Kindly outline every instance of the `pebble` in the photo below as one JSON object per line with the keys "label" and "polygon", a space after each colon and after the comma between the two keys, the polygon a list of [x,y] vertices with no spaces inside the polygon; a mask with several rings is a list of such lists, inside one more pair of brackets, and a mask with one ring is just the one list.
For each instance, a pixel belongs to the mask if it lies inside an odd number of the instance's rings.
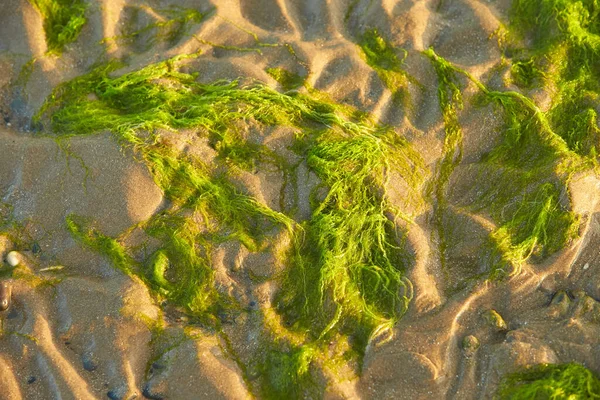
{"label": "pebble", "polygon": [[589,267],[590,266],[589,263],[586,263],[583,267],[584,270],[587,270]]}
{"label": "pebble", "polygon": [[507,324],[501,316],[496,310],[491,309],[484,313],[483,316],[486,322],[492,327],[499,331],[504,331],[508,329]]}
{"label": "pebble", "polygon": [[41,248],[39,244],[40,243],[34,242],[32,248],[32,252],[37,255],[37,254],[41,253]]}
{"label": "pebble", "polygon": [[566,308],[568,308],[571,302],[571,300],[569,296],[566,291],[562,290],[558,290],[553,296],[551,301],[551,305],[557,305],[562,306]]}
{"label": "pebble", "polygon": [[143,396],[148,399],[155,400],[162,400],[165,398],[164,397],[161,393],[155,392],[151,385],[148,382],[144,387],[142,393]]}
{"label": "pebble", "polygon": [[20,254],[16,251],[12,251],[8,253],[6,257],[6,262],[12,267],[16,267],[20,262]]}
{"label": "pebble", "polygon": [[470,335],[469,335],[464,337],[462,342],[462,346],[465,356],[469,357],[475,354],[477,350],[480,346],[480,343],[476,336]]}
{"label": "pebble", "polygon": [[87,371],[92,372],[96,370],[98,366],[97,367],[97,363],[93,360],[89,354],[85,354],[82,358],[82,360],[83,368]]}
{"label": "pebble", "polygon": [[123,396],[119,394],[117,390],[111,390],[107,392],[107,397],[111,400],[122,400],[123,398]]}
{"label": "pebble", "polygon": [[8,309],[9,308],[11,303],[11,299],[12,287],[10,283],[6,281],[2,282],[0,282],[0,311],[4,311]]}
{"label": "pebble", "polygon": [[158,362],[153,362],[150,369],[150,374],[151,374],[156,370],[160,371],[166,368],[166,366]]}

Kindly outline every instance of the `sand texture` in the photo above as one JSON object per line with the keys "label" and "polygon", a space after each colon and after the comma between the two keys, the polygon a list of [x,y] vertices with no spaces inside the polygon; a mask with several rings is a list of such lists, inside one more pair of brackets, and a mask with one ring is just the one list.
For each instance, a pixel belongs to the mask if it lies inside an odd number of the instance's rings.
{"label": "sand texture", "polygon": [[[493,276],[488,245],[514,205],[509,199],[500,211],[476,202],[483,191],[496,187],[511,192],[511,179],[490,172],[484,158],[501,142],[506,120],[495,105],[478,101],[480,91],[464,74],[455,73],[464,108],[455,108],[461,141],[455,148],[448,147],[449,121],[439,97],[440,77],[428,49],[497,91],[522,90],[506,80],[496,32],[509,21],[510,0],[85,0],[87,20],[76,39],[59,53],[50,55],[41,14],[26,0],[3,0],[0,16],[0,253],[3,261],[10,250],[20,251],[20,264],[12,270],[4,261],[0,278],[12,282],[12,305],[0,315],[0,399],[206,399],[283,398],[284,392],[296,398],[361,399],[492,399],[504,375],[534,364],[577,362],[600,374],[600,191],[600,182],[592,168],[580,168],[567,180],[552,172],[556,190],[554,219],[577,216],[573,236],[544,253],[535,243],[527,257]],[[294,240],[310,236],[315,210],[327,197],[341,174],[328,182],[302,150],[297,151],[298,131],[317,132],[329,123],[298,126],[261,122],[261,112],[225,124],[236,127],[244,140],[290,168],[285,170],[263,161],[239,166],[233,153],[224,154],[213,134],[224,126],[151,127],[175,156],[199,159],[215,174],[222,173],[235,194],[227,199],[253,199],[239,210],[254,210],[269,223],[254,241],[238,233],[220,236],[187,208],[191,201],[178,203],[152,166],[143,124],[131,128],[142,142],[134,145],[107,124],[68,136],[58,131],[49,111],[38,123],[34,116],[57,87],[114,58],[124,65],[106,76],[114,78],[175,56],[200,52],[178,67],[202,83],[239,79],[241,86],[262,83],[280,93],[304,93],[320,101],[366,112],[380,125],[402,139],[420,161],[408,169],[423,172],[412,188],[406,170],[397,170],[375,157],[372,177],[360,184],[377,186],[365,201],[375,209],[385,203],[383,233],[397,231],[403,251],[401,290],[410,301],[406,310],[385,314],[392,325],[366,323],[359,311],[342,315],[339,324],[326,328],[336,307],[364,300],[336,300],[357,289],[352,286],[324,291],[324,323],[314,329],[297,315],[278,308],[294,259]],[[198,224],[195,234],[204,239],[199,258],[210,269],[210,302],[206,307],[169,295],[170,275],[144,269],[165,238],[148,233],[149,222],[170,210]],[[403,94],[398,94],[369,63],[358,43],[373,29],[392,45],[402,63]],[[126,249],[130,268],[76,236],[66,223],[73,216],[96,227],[90,238],[111,237]],[[184,22],[175,36],[168,22],[171,10],[195,9],[204,15],[201,21]],[[310,354],[309,370],[281,378],[276,374],[294,358],[286,354]],[[552,92],[534,89],[524,92],[542,112],[550,109]],[[273,78],[272,68],[286,69],[301,82],[289,87]],[[292,240],[281,215],[293,222],[306,231]],[[340,198],[358,188],[352,184],[338,193]],[[98,91],[76,101],[96,101]],[[287,379],[301,381],[298,387],[288,385]],[[157,82],[176,78],[161,74]],[[316,268],[317,260],[302,265]],[[384,180],[375,177],[380,166]],[[202,198],[200,188],[191,198]]]}

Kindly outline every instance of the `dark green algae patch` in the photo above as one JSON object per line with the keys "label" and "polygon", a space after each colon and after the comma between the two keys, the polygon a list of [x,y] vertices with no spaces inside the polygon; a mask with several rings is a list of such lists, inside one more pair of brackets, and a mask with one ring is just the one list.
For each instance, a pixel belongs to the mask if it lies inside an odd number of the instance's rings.
{"label": "dark green algae patch", "polygon": [[[218,81],[208,84],[199,83],[196,75],[182,72],[179,66],[198,54],[173,58],[117,77],[113,74],[122,66],[114,60],[56,88],[36,117],[36,122],[49,124],[59,139],[110,130],[124,146],[131,146],[148,167],[169,203],[165,209],[138,227],[157,244],[149,255],[137,258],[125,245],[126,237],[111,238],[94,228],[94,223],[74,216],[67,217],[68,230],[83,244],[106,255],[118,269],[142,279],[158,296],[184,309],[200,323],[221,331],[221,315],[244,310],[237,300],[218,291],[209,259],[211,249],[220,243],[237,241],[251,251],[263,251],[279,233],[289,237],[289,245],[282,255],[286,269],[275,278],[281,285],[272,311],[261,311],[270,332],[261,356],[260,378],[248,385],[266,397],[299,397],[322,390],[313,370],[317,367],[329,369],[360,357],[370,339],[388,333],[406,311],[413,291],[403,272],[412,258],[404,248],[403,235],[394,220],[411,221],[410,211],[421,206],[420,188],[426,172],[422,161],[406,141],[389,128],[374,123],[362,113],[309,94],[294,92],[282,94],[259,82]],[[294,209],[275,211],[233,186],[231,179],[236,170],[249,170],[265,162],[290,177],[295,167],[267,147],[247,140],[239,127],[244,120],[260,127],[283,126],[295,130],[294,152],[322,182],[313,190],[313,209],[308,221],[295,220]],[[167,138],[177,130],[193,130],[197,135],[207,138],[217,154],[216,165],[208,165],[192,155],[177,151]],[[385,192],[392,172],[406,188],[405,204],[391,204]],[[324,355],[332,339],[345,343],[335,355]]]}

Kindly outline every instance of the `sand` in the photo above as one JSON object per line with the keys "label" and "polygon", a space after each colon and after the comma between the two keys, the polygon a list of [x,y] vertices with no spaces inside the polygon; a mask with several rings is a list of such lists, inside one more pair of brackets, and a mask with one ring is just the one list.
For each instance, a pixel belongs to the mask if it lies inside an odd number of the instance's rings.
{"label": "sand", "polygon": [[[55,86],[84,73],[103,55],[128,58],[128,71],[176,55],[202,49],[203,54],[186,67],[206,83],[218,79],[253,78],[278,87],[264,69],[277,66],[308,77],[308,83],[336,100],[366,111],[407,138],[433,171],[441,158],[444,132],[434,68],[421,52],[433,45],[437,53],[479,78],[488,74],[501,57],[495,41],[489,37],[507,17],[510,1],[440,0],[363,1],[237,0],[204,1],[90,0],[89,19],[77,40],[59,57],[47,56],[41,17],[27,0],[3,0],[0,16],[0,139],[0,200],[12,207],[11,213],[27,241],[17,243],[2,237],[0,257],[15,249],[23,254],[19,274],[12,277],[14,303],[2,316],[3,334],[0,338],[0,399],[130,399],[134,398],[171,399],[239,399],[253,397],[240,366],[227,350],[226,338],[242,360],[257,351],[253,346],[261,328],[250,316],[225,324],[221,336],[202,329],[190,335],[184,314],[160,307],[142,281],[116,270],[107,259],[79,245],[65,228],[65,217],[72,213],[93,219],[105,235],[117,236],[161,210],[165,200],[146,167],[129,148],[123,147],[108,132],[69,140],[67,148],[31,126],[31,118]],[[431,218],[431,203],[417,216],[407,238],[416,258],[406,273],[416,289],[407,315],[395,326],[391,341],[369,344],[360,373],[345,381],[330,381],[323,394],[326,398],[399,399],[490,399],[503,375],[526,365],[577,361],[600,373],[600,329],[597,314],[600,296],[600,222],[598,200],[600,182],[592,176],[579,176],[571,185],[572,204],[583,220],[579,238],[541,263],[527,265],[522,274],[500,284],[481,281],[457,285],[478,260],[480,245],[494,225],[483,216],[452,205],[468,194],[471,176],[468,167],[489,150],[503,123],[490,107],[476,108],[467,100],[460,116],[464,137],[464,155],[452,178],[457,188],[450,197],[449,218],[456,219],[456,244],[450,251],[450,274],[442,270]],[[159,9],[173,4],[207,10],[216,5],[216,13],[175,43],[157,42],[148,49],[144,40],[103,46],[99,40],[117,35],[130,17],[132,8],[146,5]],[[355,38],[366,27],[375,27],[396,45],[407,50],[406,70],[425,86],[422,90],[410,87],[415,109],[409,114],[396,104],[376,74],[361,57]],[[281,267],[270,255],[249,253],[242,245],[219,245],[210,258],[221,290],[264,304],[269,302],[270,283],[256,283],[231,271],[250,269],[255,276],[270,276]],[[277,210],[282,174],[267,170],[241,176],[238,185],[263,203]],[[310,216],[308,193],[317,180],[303,166],[299,170],[299,216]],[[289,131],[273,129],[263,134],[263,143],[285,147]],[[506,320],[506,331],[488,325],[482,313],[493,308]],[[265,42],[293,44],[296,60],[284,47],[260,47],[249,31]],[[154,340],[151,321],[164,320],[167,340]],[[474,350],[463,350],[462,341],[469,334],[477,337],[481,346]],[[20,78],[24,64],[36,58],[26,85]],[[550,301],[561,290],[572,294],[560,303]],[[210,159],[210,148],[199,142],[196,151]],[[158,17],[147,10],[138,23]],[[207,43],[253,49],[248,51],[212,46]]]}

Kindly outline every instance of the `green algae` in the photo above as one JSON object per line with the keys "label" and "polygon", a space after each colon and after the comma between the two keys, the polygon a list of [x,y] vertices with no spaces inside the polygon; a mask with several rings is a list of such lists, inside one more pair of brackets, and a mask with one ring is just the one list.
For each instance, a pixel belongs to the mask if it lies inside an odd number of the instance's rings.
{"label": "green algae", "polygon": [[98,229],[90,226],[90,222],[83,219],[75,215],[69,215],[66,219],[66,224],[67,228],[74,238],[78,240],[88,247],[106,256],[116,268],[129,275],[132,273],[131,268],[133,261],[124,248],[118,241],[101,233]]}
{"label": "green algae", "polygon": [[87,21],[85,14],[88,5],[82,0],[29,0],[32,5],[36,8],[42,17],[44,30],[46,36],[47,50],[48,54],[53,54],[60,55],[66,45],[75,41],[80,33],[83,26]]}
{"label": "green algae", "polygon": [[429,194],[433,196],[436,202],[433,212],[433,219],[438,235],[439,248],[442,267],[446,271],[446,254],[449,244],[449,239],[444,228],[444,215],[448,206],[446,195],[447,186],[453,171],[462,159],[462,144],[463,136],[457,113],[463,108],[462,96],[457,79],[454,73],[452,65],[435,54],[431,48],[424,53],[432,62],[438,78],[438,97],[444,123],[444,141],[441,160],[435,175],[428,189]]}
{"label": "green algae", "polygon": [[[491,90],[467,72],[447,62],[430,50],[426,52],[442,76],[439,93],[443,113],[451,114],[444,117],[446,129],[457,129],[456,108],[444,107],[449,101],[443,97],[443,85],[456,74],[464,75],[475,84],[482,94],[484,102],[493,104],[504,112],[505,126],[499,143],[481,159],[477,198],[471,205],[477,211],[484,211],[494,219],[498,227],[490,235],[491,251],[488,256],[489,272],[491,277],[500,277],[520,272],[522,264],[534,256],[544,258],[564,247],[569,241],[578,235],[579,217],[569,210],[561,199],[561,193],[568,192],[568,182],[573,173],[594,167],[593,160],[581,157],[571,150],[563,138],[554,131],[548,118],[531,100],[519,93],[509,91],[503,92]],[[443,156],[440,169],[444,169]],[[457,86],[453,86],[454,92],[458,97],[456,90]]]}
{"label": "green algae", "polygon": [[163,189],[165,196],[175,204],[172,208],[156,215],[144,224],[143,228],[147,235],[158,240],[161,246],[141,262],[136,262],[119,240],[104,235],[86,223],[71,217],[67,218],[67,225],[72,234],[87,246],[107,256],[114,265],[126,273],[138,276],[155,291],[177,305],[183,306],[193,316],[214,322],[214,316],[222,309],[233,305],[232,299],[219,295],[214,285],[214,272],[207,259],[211,243],[227,240],[240,240],[247,248],[255,250],[262,231],[269,229],[269,218],[284,225],[290,223],[287,218],[261,205],[249,197],[237,192],[226,180],[206,174],[206,169],[198,166],[184,157],[178,158],[169,155],[167,151],[159,152],[149,147],[146,156],[158,185]]}
{"label": "green algae", "polygon": [[276,68],[267,68],[266,71],[269,75],[279,83],[284,91],[293,90],[298,88],[304,86],[306,78],[299,75],[291,72],[283,68],[278,67]]}
{"label": "green algae", "polygon": [[310,365],[313,360],[316,351],[313,347],[307,346],[295,347],[288,351],[284,352],[273,350],[269,352],[263,365],[263,373],[268,384],[263,390],[262,393],[265,398],[279,399],[280,398],[305,398],[308,393],[318,396],[319,392],[316,384],[309,371]]}
{"label": "green algae", "polygon": [[[119,35],[102,39],[102,43],[111,43],[115,42],[121,45],[129,45],[133,44],[137,41],[144,41],[143,50],[145,51],[151,48],[158,42],[164,42],[172,46],[181,40],[184,36],[189,34],[191,28],[196,25],[202,22],[213,13],[214,8],[205,13],[195,9],[172,6],[167,8],[153,9],[147,6],[129,6],[129,20],[122,31]],[[144,24],[140,29],[135,29],[144,12],[157,16],[157,20]]]}
{"label": "green algae", "polygon": [[[394,232],[394,224],[387,214],[401,216],[377,188],[386,188],[387,170],[401,170],[409,180],[408,188],[418,186],[418,175],[411,175],[412,170],[418,172],[419,164],[411,165],[411,161],[417,159],[416,153],[412,155],[407,143],[384,131],[377,135],[363,135],[349,139],[334,136],[329,131],[326,138],[322,137],[308,149],[306,156],[308,165],[329,189],[325,199],[321,201],[304,227],[306,234],[305,245],[295,259],[300,268],[290,270],[289,281],[302,282],[302,286],[289,286],[283,294],[282,303],[287,303],[290,296],[293,310],[302,310],[297,321],[301,319],[322,337],[340,321],[357,319],[372,329],[365,329],[373,335],[392,326],[405,311],[411,296],[411,286],[405,279],[399,266],[406,265],[407,260],[402,260],[401,240]],[[323,314],[329,316],[323,320]]]}
{"label": "green algae", "polygon": [[520,400],[537,399],[587,399],[600,398],[600,379],[591,371],[578,363],[570,363],[566,364],[541,364],[507,376],[503,380],[494,398],[501,400],[508,399]]}
{"label": "green algae", "polygon": [[[370,67],[374,69],[383,83],[391,92],[394,100],[405,106],[410,106],[410,95],[408,89],[408,84],[411,78],[403,68],[403,63],[408,53],[404,49],[400,49],[392,45],[389,41],[382,37],[376,29],[372,29],[366,31],[359,39],[358,45],[365,60]],[[402,52],[403,56],[398,56],[398,52]]]}
{"label": "green algae", "polygon": [[[145,232],[161,243],[158,249],[141,262],[133,259],[120,240],[107,237],[73,217],[66,219],[70,230],[84,244],[104,254],[123,271],[142,277],[156,292],[195,315],[214,317],[224,308],[238,307],[232,299],[224,298],[215,290],[213,271],[208,260],[211,244],[234,239],[256,252],[268,238],[263,232],[279,228],[288,230],[294,239],[277,309],[291,332],[307,334],[295,345],[277,343],[267,349],[262,369],[265,398],[305,398],[315,385],[310,369],[322,359],[323,344],[339,331],[348,336],[359,354],[369,340],[393,326],[405,311],[411,296],[410,282],[404,278],[402,266],[410,264],[392,214],[410,222],[411,216],[396,209],[385,193],[389,171],[399,171],[415,203],[424,165],[406,143],[388,128],[373,125],[309,90],[309,94],[279,94],[258,83],[216,82],[206,85],[198,84],[196,75],[179,73],[176,60],[114,78],[121,64],[114,62],[100,66],[89,75],[57,88],[38,116],[39,121],[49,122],[55,131],[66,136],[88,134],[110,129],[124,145],[134,145],[173,207],[142,225]],[[466,75],[505,116],[505,127],[498,145],[481,159],[481,176],[490,173],[497,187],[478,180],[483,193],[471,207],[492,216],[498,227],[490,236],[490,276],[497,277],[519,271],[520,265],[532,259],[545,257],[561,249],[577,235],[578,217],[569,210],[567,183],[574,171],[592,167],[594,155],[597,135],[595,71],[568,82],[549,83],[560,88],[549,113],[543,113],[531,100],[517,93],[493,91],[431,51],[425,52],[431,59],[439,80],[438,92],[445,129],[442,157],[429,191],[435,195],[434,222],[440,231],[442,260],[449,244],[445,232],[443,212],[447,206],[448,183],[462,156],[462,131],[457,118],[463,103],[458,75]],[[293,213],[276,213],[233,188],[228,179],[200,161],[170,149],[162,131],[194,130],[211,138],[220,163],[252,171],[260,161],[271,163],[287,174],[291,166],[263,147],[248,142],[235,126],[241,119],[264,125],[283,125],[298,129],[299,152],[323,183],[313,193],[314,206],[311,218],[300,225],[292,221]],[[375,69],[396,100],[405,100],[406,82],[396,50],[373,30],[373,37],[360,44],[369,65]],[[543,58],[536,55],[513,62],[510,71],[515,85],[527,90],[545,84],[558,50],[565,52],[564,45]],[[266,70],[286,90],[300,88],[305,80],[279,67]],[[148,31],[167,32],[176,32],[179,23],[167,27],[153,26]],[[562,25],[550,23],[548,30],[555,33]],[[545,49],[551,49],[550,40],[540,41]],[[570,69],[565,76],[576,74]]]}
{"label": "green algae", "polygon": [[541,84],[546,75],[536,64],[535,59],[531,58],[527,59],[519,60],[513,62],[510,69],[512,80],[517,86],[524,88],[532,88]]}
{"label": "green algae", "polygon": [[[599,90],[598,83],[600,72],[597,67],[600,54],[600,27],[598,23],[599,7],[597,1],[545,0],[527,1],[519,0],[512,3],[508,33],[509,39],[506,45],[511,53],[527,55],[531,66],[530,72],[522,71],[524,76],[534,74],[541,75],[545,78],[537,83],[554,94],[548,116],[556,133],[566,141],[570,149],[582,155],[595,156],[600,138],[600,132],[597,125],[597,111],[594,106],[597,102]],[[516,61],[511,68],[518,68],[520,61]],[[528,83],[532,79],[526,78],[523,83]]]}
{"label": "green algae", "polygon": [[502,316],[494,309],[490,309],[482,314],[483,319],[485,320],[487,325],[497,331],[504,331],[508,330],[508,326]]}
{"label": "green algae", "polygon": [[[284,355],[284,365],[300,365],[314,361],[324,365],[328,362],[314,353],[324,352],[331,339],[339,333],[346,335],[352,342],[350,351],[341,352],[337,357],[361,358],[367,343],[376,336],[388,334],[405,312],[412,297],[412,286],[402,273],[411,260],[403,247],[403,236],[397,232],[394,221],[390,215],[410,221],[411,216],[394,207],[387,198],[385,191],[390,171],[399,171],[406,182],[406,200],[409,209],[418,209],[421,200],[419,190],[424,167],[418,156],[405,141],[386,128],[374,133],[347,137],[340,132],[325,131],[314,139],[314,144],[306,146],[304,155],[309,167],[329,190],[322,200],[318,201],[309,220],[303,224],[303,242],[294,251],[294,268],[288,269],[276,302],[285,324],[293,332],[308,334],[308,344],[296,345],[294,352]],[[283,392],[276,392],[274,398],[284,395],[296,397],[297,385],[292,385]],[[293,372],[291,382],[302,383],[311,377]],[[282,376],[291,376],[287,370]]]}
{"label": "green algae", "polygon": [[[316,356],[336,331],[352,338],[354,353],[360,355],[371,338],[388,331],[405,312],[412,295],[412,287],[402,272],[411,259],[403,247],[403,235],[396,226],[397,219],[411,222],[411,213],[423,203],[419,192],[425,169],[422,161],[405,140],[388,127],[378,125],[356,110],[327,101],[313,93],[280,93],[258,82],[242,85],[238,82],[219,81],[208,84],[198,83],[196,75],[180,72],[178,65],[196,54],[175,58],[115,77],[110,76],[121,64],[112,62],[99,66],[88,74],[57,87],[35,118],[38,124],[49,124],[57,135],[64,138],[109,130],[125,145],[134,147],[171,204],[139,227],[160,243],[155,251],[144,260],[134,260],[120,240],[109,238],[71,218],[67,221],[70,230],[82,243],[108,256],[118,268],[142,278],[157,294],[186,309],[189,313],[219,326],[218,317],[221,310],[238,308],[234,300],[217,292],[209,259],[212,244],[236,239],[252,252],[263,248],[274,232],[284,230],[292,237],[289,253],[289,265],[282,279],[277,309],[292,332],[308,332],[304,340],[287,350],[285,344],[272,344],[265,362],[263,381],[275,397],[284,393],[297,398],[308,389],[309,365],[324,358]],[[239,130],[242,121],[250,121],[261,126],[287,126],[297,131],[297,150],[308,166],[322,181],[312,194],[315,200],[325,191],[325,196],[317,201],[309,220],[300,225],[290,217],[271,209],[235,189],[229,181],[229,160],[240,166],[249,161],[272,163],[283,171],[291,167],[283,159],[245,141]],[[180,130],[193,130],[194,134],[207,137],[218,155],[212,167],[172,148],[168,138]],[[402,204],[391,204],[386,191],[391,173],[406,193]],[[244,155],[232,150],[234,144]]]}

